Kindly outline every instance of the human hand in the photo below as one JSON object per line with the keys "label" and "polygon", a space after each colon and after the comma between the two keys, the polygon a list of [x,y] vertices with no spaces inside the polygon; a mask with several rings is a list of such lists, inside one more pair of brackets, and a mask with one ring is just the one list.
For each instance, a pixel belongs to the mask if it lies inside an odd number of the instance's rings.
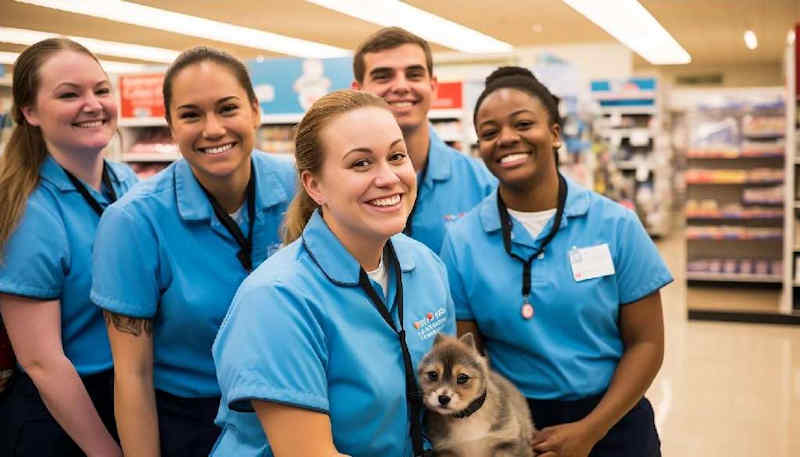
{"label": "human hand", "polygon": [[532,444],[537,457],[587,457],[594,446],[602,437],[593,429],[589,425],[582,421],[562,424],[545,428],[536,432],[534,436]]}

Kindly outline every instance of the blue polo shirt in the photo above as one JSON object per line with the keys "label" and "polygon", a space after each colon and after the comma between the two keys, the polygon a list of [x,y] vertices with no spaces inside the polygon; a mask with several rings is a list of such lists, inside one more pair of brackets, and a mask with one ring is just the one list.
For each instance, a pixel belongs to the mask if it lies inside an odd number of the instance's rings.
{"label": "blue polo shirt", "polygon": [[[48,154],[40,169],[40,181],[28,199],[24,215],[5,246],[0,263],[0,292],[44,300],[60,299],[62,344],[65,353],[80,375],[89,375],[111,368],[112,360],[104,321],[100,312],[89,300],[91,281],[91,251],[99,218],[72,183],[60,165]],[[126,164],[106,162],[110,182],[117,196],[123,195],[138,179]],[[89,185],[84,186],[103,208],[110,204],[105,192],[98,192]]]}
{"label": "blue polo shirt", "polygon": [[[315,212],[300,238],[262,264],[240,287],[214,344],[213,351],[224,400],[216,421],[224,429],[214,448],[213,456],[271,456],[264,432],[251,404],[252,399],[281,403],[328,414],[331,420],[334,444],[339,452],[353,456],[410,457],[412,453],[406,400],[403,357],[398,337],[383,319],[358,283],[360,265],[329,229],[319,213]],[[391,238],[402,272],[404,304],[403,326],[414,365],[429,351],[438,332],[455,333],[454,309],[449,293],[445,268],[438,257],[421,243],[400,234]],[[371,282],[398,324],[398,309],[394,306],[395,272],[390,270],[388,301],[377,283]]]}
{"label": "blue polo shirt", "polygon": [[[209,201],[185,160],[179,160],[155,176],[139,184],[105,212],[99,226],[93,257],[95,269],[91,298],[99,307],[130,317],[153,319],[154,387],[180,397],[209,397],[220,395],[211,354],[211,345],[236,290],[248,273],[236,257],[240,246],[217,218]],[[295,172],[290,163],[254,151],[252,156],[253,172],[256,178],[255,212],[252,261],[255,267],[280,247],[279,228],[295,188]],[[241,213],[240,228],[248,236],[248,214],[246,202]]]}
{"label": "blue polo shirt", "polygon": [[[475,321],[483,335],[493,368],[511,380],[527,398],[572,400],[600,393],[606,390],[624,350],[618,323],[620,307],[638,300],[668,284],[672,279],[654,244],[633,212],[565,178],[567,182],[567,198],[560,228],[540,259],[533,260],[530,302],[536,312],[530,320],[522,317],[522,263],[509,256],[504,249],[496,191],[449,229],[441,254],[447,268],[458,320]],[[615,274],[579,281],[574,279],[569,255],[571,248],[585,248],[608,244]],[[554,221],[550,220],[536,239],[512,216],[512,252],[526,260],[532,255],[549,232]]]}
{"label": "blue polo shirt", "polygon": [[410,236],[426,245],[435,252],[439,253],[445,233],[445,227],[458,219],[478,204],[482,199],[496,188],[497,180],[486,168],[483,163],[467,156],[446,145],[436,134],[433,127],[429,127],[430,133],[430,142],[427,166],[423,180],[418,181],[419,193],[414,213],[410,219],[412,230]]}

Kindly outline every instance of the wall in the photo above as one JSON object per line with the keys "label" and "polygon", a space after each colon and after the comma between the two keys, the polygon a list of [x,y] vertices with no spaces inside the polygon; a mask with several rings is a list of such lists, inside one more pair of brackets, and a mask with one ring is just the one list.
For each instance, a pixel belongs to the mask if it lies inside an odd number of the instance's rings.
{"label": "wall", "polygon": [[[719,87],[756,87],[779,86],[784,85],[783,74],[783,67],[781,62],[764,62],[766,63],[730,65],[697,65],[661,66],[643,65],[635,67],[634,74],[658,75],[665,79],[665,82],[675,87],[702,87],[706,86]],[[679,76],[712,75],[710,74],[722,74],[722,84],[703,84],[686,86],[678,83],[675,79]]]}

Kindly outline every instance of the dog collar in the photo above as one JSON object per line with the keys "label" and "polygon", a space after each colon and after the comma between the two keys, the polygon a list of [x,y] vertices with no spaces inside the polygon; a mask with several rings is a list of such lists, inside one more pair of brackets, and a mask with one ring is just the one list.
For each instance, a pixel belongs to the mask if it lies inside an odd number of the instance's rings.
{"label": "dog collar", "polygon": [[465,409],[451,415],[456,418],[463,418],[468,417],[474,413],[483,406],[487,396],[487,390],[482,395],[471,402]]}

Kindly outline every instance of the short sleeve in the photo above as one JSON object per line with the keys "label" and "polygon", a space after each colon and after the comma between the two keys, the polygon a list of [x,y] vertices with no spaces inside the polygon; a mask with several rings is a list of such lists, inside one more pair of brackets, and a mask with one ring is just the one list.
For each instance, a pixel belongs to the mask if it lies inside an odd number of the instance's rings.
{"label": "short sleeve", "polygon": [[329,409],[327,390],[327,344],[319,314],[308,300],[280,284],[273,284],[252,288],[245,282],[236,296],[215,340],[212,351],[223,400],[231,410],[242,412],[253,411],[250,400],[258,400],[279,403],[326,413]]}
{"label": "short sleeve", "polygon": [[626,209],[626,214],[621,220],[618,228],[617,257],[615,265],[619,295],[621,304],[628,304],[639,300],[672,282],[673,278],[662,259],[655,245],[636,215]]}
{"label": "short sleeve", "polygon": [[458,268],[459,264],[455,251],[451,234],[447,230],[440,255],[445,267],[451,295],[455,310],[456,320],[475,320],[468,298],[466,294],[461,273]]}
{"label": "short sleeve", "polygon": [[0,292],[40,299],[55,299],[61,296],[65,276],[70,264],[70,252],[67,236],[60,216],[37,200],[29,198],[24,214],[18,226],[9,239],[0,257]]}
{"label": "short sleeve", "polygon": [[143,218],[134,217],[125,209],[117,205],[111,205],[104,212],[99,224],[92,255],[93,278],[91,292],[91,300],[100,307],[112,312],[138,318],[150,318],[155,315],[160,296],[158,274],[159,253],[154,233]]}

